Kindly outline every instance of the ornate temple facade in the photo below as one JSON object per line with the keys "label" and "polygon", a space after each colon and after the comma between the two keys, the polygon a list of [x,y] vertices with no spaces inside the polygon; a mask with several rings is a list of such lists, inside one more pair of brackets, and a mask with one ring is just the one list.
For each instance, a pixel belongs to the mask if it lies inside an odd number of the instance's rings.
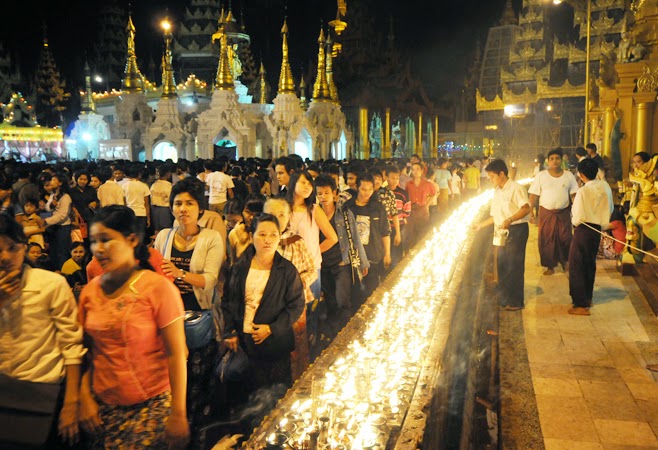
{"label": "ornate temple facade", "polygon": [[392,16],[387,24],[378,23],[371,13],[372,9],[386,7],[376,1],[365,0],[354,2],[345,10],[338,9],[336,20],[332,21],[333,55],[335,59],[335,68],[333,76],[341,92],[341,104],[350,124],[354,124],[355,150],[354,157],[364,158],[373,157],[409,156],[415,153],[428,157],[437,155],[439,117],[452,117],[452,112],[440,108],[431,101],[422,83],[413,73],[410,59],[399,53],[395,38],[395,25]]}
{"label": "ornate temple facade", "polygon": [[[169,31],[165,35],[166,48],[162,60],[162,82],[158,87],[146,78],[139,69],[135,46],[136,30],[129,17],[127,31],[127,57],[121,89],[92,94],[96,114],[102,115],[110,130],[111,139],[98,140],[98,148],[89,150],[88,156],[95,158],[109,158],[117,154],[113,144],[122,149],[128,144],[132,150],[129,157],[153,159],[208,158],[226,155],[232,158],[245,157],[273,157],[293,153],[313,159],[333,157],[344,158],[353,152],[353,137],[342,110],[333,76],[333,52],[335,44],[322,29],[318,43],[318,61],[312,100],[307,105],[303,88],[300,99],[288,61],[288,27],[285,23],[282,32],[282,62],[278,90],[272,103],[268,103],[269,91],[262,67],[259,75],[249,48],[250,40],[242,24],[238,24],[230,7],[209,20],[219,2],[192,0],[176,39]],[[175,84],[176,72],[188,75],[184,82]],[[214,59],[214,72],[209,79],[206,67]],[[180,71],[175,69],[176,59],[181,63]],[[201,74],[192,73],[193,68]]]}
{"label": "ornate temple facade", "polygon": [[[478,111],[492,140],[498,142],[506,154],[500,155],[513,159],[526,160],[557,146],[570,149],[592,141],[604,146],[602,134],[597,126],[590,126],[588,136],[584,136],[585,105],[587,72],[587,8],[574,8],[566,4],[558,5],[540,0],[524,0],[518,19],[512,8],[512,1],[508,0],[505,12],[499,25],[490,29],[484,53],[476,101]],[[615,57],[615,52],[621,40],[626,13],[624,0],[591,0],[589,61],[589,97],[590,109],[599,96],[599,84],[594,81],[601,70],[605,72]],[[596,120],[596,114],[590,114],[590,121]]]}

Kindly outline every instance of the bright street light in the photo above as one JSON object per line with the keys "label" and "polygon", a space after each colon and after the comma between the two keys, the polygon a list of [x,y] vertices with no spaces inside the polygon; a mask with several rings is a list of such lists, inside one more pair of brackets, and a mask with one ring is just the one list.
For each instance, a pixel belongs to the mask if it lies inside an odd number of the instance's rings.
{"label": "bright street light", "polygon": [[102,83],[103,82],[103,78],[99,75],[95,75],[94,77],[94,81],[98,83]]}
{"label": "bright street light", "polygon": [[165,32],[169,32],[171,28],[171,24],[168,19],[164,19],[160,24],[162,28]]}

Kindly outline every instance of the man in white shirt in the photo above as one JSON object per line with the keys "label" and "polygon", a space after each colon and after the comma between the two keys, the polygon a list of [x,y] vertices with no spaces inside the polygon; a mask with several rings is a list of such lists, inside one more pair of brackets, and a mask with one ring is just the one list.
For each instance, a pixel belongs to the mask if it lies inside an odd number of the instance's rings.
{"label": "man in white shirt", "polygon": [[592,305],[593,291],[596,268],[596,255],[599,248],[601,237],[600,231],[607,228],[613,207],[611,190],[607,182],[596,179],[598,171],[598,164],[592,159],[584,159],[578,165],[578,175],[585,184],[578,191],[574,199],[572,210],[572,222],[575,228],[569,255],[569,283],[573,306],[567,313],[575,315],[590,315],[589,309]]}
{"label": "man in white shirt", "polygon": [[97,196],[99,200],[100,207],[104,207],[112,205],[124,205],[125,203],[124,193],[122,187],[110,176],[110,172],[103,170],[99,175],[99,179],[104,183],[97,189]]}
{"label": "man in white shirt", "polygon": [[124,184],[123,189],[126,202],[126,206],[132,209],[135,214],[138,224],[138,229],[144,233],[140,238],[144,237],[146,230],[150,225],[150,190],[148,186],[140,180],[140,169],[139,165],[131,165],[126,169],[126,173],[128,181]]}
{"label": "man in white shirt", "polygon": [[538,241],[541,265],[547,268],[543,275],[552,275],[556,266],[559,262],[565,272],[572,238],[572,230],[570,208],[570,203],[578,189],[578,184],[574,176],[571,172],[563,170],[562,166],[563,154],[561,147],[550,151],[547,158],[548,169],[537,173],[529,189],[530,203],[533,208],[539,201]]}
{"label": "man in white shirt", "polygon": [[501,228],[509,230],[509,235],[505,246],[498,247],[497,255],[499,304],[509,311],[517,311],[524,308],[524,282],[526,246],[529,232],[528,222],[530,215],[530,206],[526,190],[520,185],[508,177],[508,169],[504,161],[497,159],[490,162],[486,168],[489,178],[495,189],[491,209],[491,217],[473,227],[478,230],[489,225],[493,224],[495,229]]}
{"label": "man in white shirt", "polygon": [[158,179],[150,186],[151,215],[155,236],[161,230],[167,228],[171,228],[173,224],[173,216],[170,207],[170,196],[172,189],[171,176],[174,169],[169,163],[164,163],[158,167]]}
{"label": "man in white shirt", "polygon": [[224,173],[226,166],[226,161],[215,162],[214,172],[206,175],[206,183],[209,193],[209,210],[216,212],[221,215],[228,198],[233,198],[234,196],[233,192],[234,184],[230,176]]}

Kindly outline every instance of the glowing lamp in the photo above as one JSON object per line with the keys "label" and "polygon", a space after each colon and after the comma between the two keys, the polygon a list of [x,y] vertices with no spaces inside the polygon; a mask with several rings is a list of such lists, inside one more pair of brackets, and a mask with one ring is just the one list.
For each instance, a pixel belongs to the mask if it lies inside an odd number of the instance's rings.
{"label": "glowing lamp", "polygon": [[165,32],[169,32],[171,28],[171,23],[166,19],[162,21],[160,25]]}
{"label": "glowing lamp", "polygon": [[86,132],[82,134],[82,139],[86,141],[91,141],[92,139],[92,135],[90,133]]}
{"label": "glowing lamp", "polygon": [[99,75],[95,75],[94,80],[94,81],[98,83],[102,83],[103,82],[103,78]]}

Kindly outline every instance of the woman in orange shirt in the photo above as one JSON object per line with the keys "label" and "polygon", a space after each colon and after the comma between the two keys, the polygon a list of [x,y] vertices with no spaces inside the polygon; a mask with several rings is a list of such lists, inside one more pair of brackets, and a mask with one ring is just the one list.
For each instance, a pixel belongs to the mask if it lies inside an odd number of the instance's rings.
{"label": "woman in orange shirt", "polygon": [[148,252],[140,242],[135,215],[132,210],[124,206],[109,206],[98,211],[91,224],[90,231],[91,250],[105,272],[92,280],[82,291],[79,304],[79,313],[88,343],[91,365],[83,377],[80,395],[80,421],[82,428],[91,434],[94,448],[184,448],[189,439],[189,427],[186,416],[186,347],[183,320],[184,315],[183,304],[179,291],[167,278],[154,272],[148,261]]}

